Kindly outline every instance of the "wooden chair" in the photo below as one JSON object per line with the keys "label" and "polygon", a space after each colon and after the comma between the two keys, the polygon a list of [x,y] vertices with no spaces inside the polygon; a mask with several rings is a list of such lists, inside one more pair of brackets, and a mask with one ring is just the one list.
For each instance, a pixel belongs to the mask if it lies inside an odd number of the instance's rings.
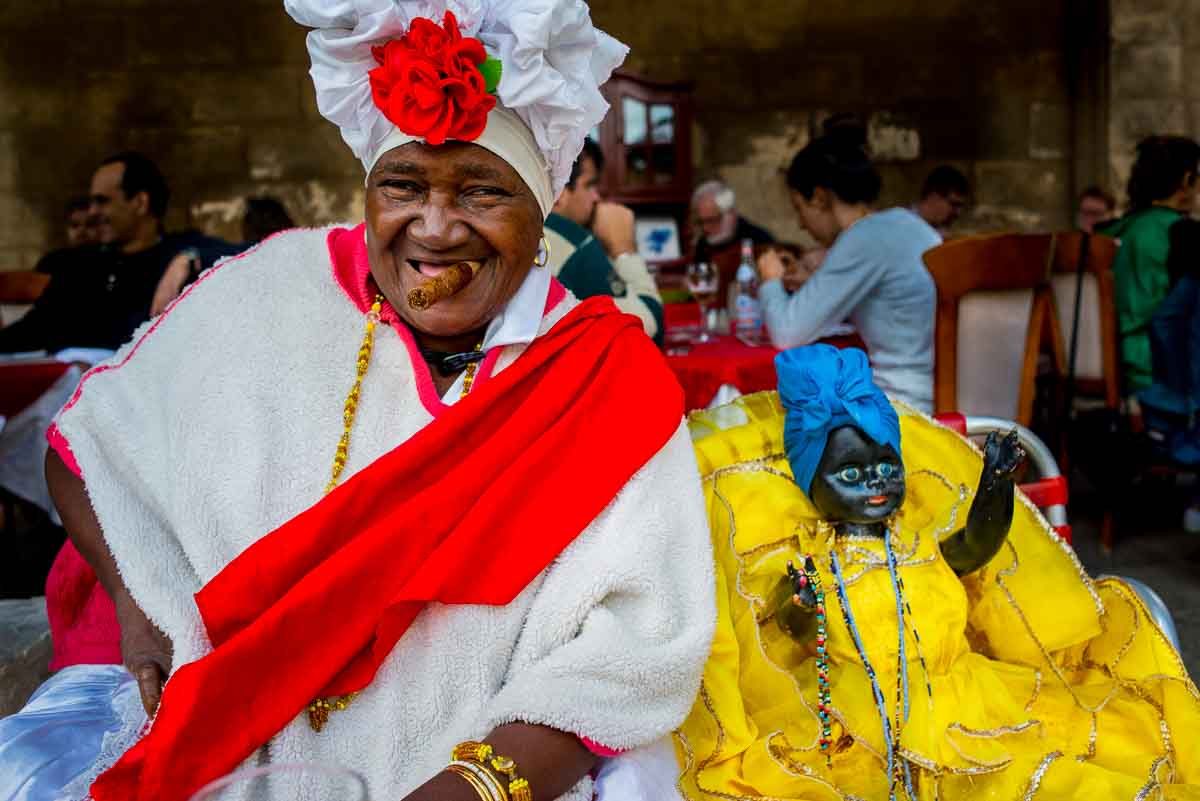
{"label": "wooden chair", "polygon": [[1065,367],[1052,290],[1048,278],[1053,258],[1055,237],[1051,234],[1000,234],[969,237],[950,241],[926,253],[924,259],[937,288],[934,383],[934,413],[960,412],[968,415],[1000,417],[1029,426],[1032,418],[1039,358],[1044,348],[1049,351],[1057,371]]}
{"label": "wooden chair", "polygon": [[1079,324],[1076,334],[1076,352],[1074,370],[1075,394],[1103,399],[1104,407],[1117,410],[1121,404],[1120,373],[1114,283],[1112,268],[1118,248],[1117,240],[1101,235],[1090,236],[1086,263],[1083,276],[1078,275],[1082,254],[1083,233],[1065,232],[1056,235],[1050,277],[1062,339],[1060,344],[1069,364],[1071,343],[1074,327],[1077,287],[1079,298]]}
{"label": "wooden chair", "polygon": [[[1075,342],[1073,382],[1067,389],[1064,410],[1070,413],[1081,397],[1086,402],[1097,399],[1116,415],[1121,408],[1121,381],[1115,301],[1115,287],[1112,269],[1119,243],[1110,237],[1095,235],[1088,237],[1088,249],[1082,275],[1079,267],[1084,258],[1082,232],[1066,232],[1057,234],[1051,269],[1051,281],[1061,333],[1061,346],[1069,367],[1064,376],[1070,373],[1072,338]],[[1102,512],[1100,536],[1102,546],[1109,551],[1114,547],[1116,535],[1116,518],[1113,505],[1107,504]],[[1064,430],[1064,441],[1060,450],[1060,463],[1069,471],[1069,451]],[[1076,305],[1078,301],[1079,323],[1075,328]]]}
{"label": "wooden chair", "polygon": [[19,318],[29,306],[38,299],[50,281],[50,275],[29,271],[8,271],[0,273],[0,327],[9,324]]}

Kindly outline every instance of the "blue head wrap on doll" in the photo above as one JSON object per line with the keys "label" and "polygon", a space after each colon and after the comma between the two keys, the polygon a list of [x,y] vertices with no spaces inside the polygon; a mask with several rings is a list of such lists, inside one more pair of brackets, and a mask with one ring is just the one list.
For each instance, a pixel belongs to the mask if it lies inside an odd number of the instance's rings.
{"label": "blue head wrap on doll", "polygon": [[877,443],[891,446],[900,453],[900,432],[898,416],[886,396],[874,383],[866,354],[858,349],[840,349],[824,344],[816,344],[781,352],[775,359],[780,399],[785,410],[784,443],[795,481],[806,493],[810,491],[814,476],[831,431],[843,425],[854,425]]}

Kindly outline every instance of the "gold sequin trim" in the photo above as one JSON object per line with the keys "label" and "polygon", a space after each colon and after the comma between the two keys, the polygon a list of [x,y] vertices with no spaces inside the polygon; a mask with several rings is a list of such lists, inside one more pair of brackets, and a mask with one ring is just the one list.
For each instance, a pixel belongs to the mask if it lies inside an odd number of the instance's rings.
{"label": "gold sequin trim", "polygon": [[717,715],[706,685],[702,681],[699,695],[704,706],[717,727],[717,739],[712,753],[697,766],[697,775],[712,763],[723,748],[726,738],[726,733]]}
{"label": "gold sequin trim", "polygon": [[724,476],[729,475],[764,472],[784,479],[790,483],[794,483],[793,477],[785,472],[774,467],[770,464],[786,456],[782,452],[764,457],[719,468],[701,476],[702,481],[714,481]]}
{"label": "gold sequin trim", "polygon": [[1035,684],[1033,692],[1025,707],[1027,712],[1032,710],[1039,697],[1043,682],[1043,673],[1039,670],[1035,670]]}
{"label": "gold sequin trim", "polygon": [[901,747],[898,752],[907,761],[936,776],[947,775],[975,776],[994,773],[1007,767],[1009,760],[997,766],[980,765],[975,767],[959,768],[941,764]]}
{"label": "gold sequin trim", "polygon": [[1046,755],[1032,775],[1024,793],[1022,797],[1022,801],[1033,801],[1034,797],[1040,788],[1041,783],[1046,773],[1054,761],[1064,755],[1059,751],[1055,751]]}
{"label": "gold sequin trim", "polygon": [[[1081,564],[1076,553],[1052,528],[1040,511],[1023,492],[1017,491],[1014,497],[1030,512],[1041,531],[1056,545],[1074,566],[1077,574],[1087,589],[1099,614],[1104,615],[1104,606],[1095,588],[1095,583]],[[944,425],[932,417],[901,402],[892,401],[901,416],[915,417],[940,428],[949,429]],[[982,450],[972,440],[958,435],[952,440],[958,447],[966,449],[979,458],[983,456]]]}
{"label": "gold sequin trim", "polygon": [[1030,720],[1020,724],[1009,726],[1003,726],[986,730],[974,729],[957,722],[949,724],[947,731],[957,731],[968,737],[983,738],[994,738],[1023,732],[1041,724],[1040,720]]}
{"label": "gold sequin trim", "polygon": [[1098,736],[1098,713],[1092,713],[1087,751],[1083,754],[1076,756],[1077,761],[1082,762],[1093,760],[1096,756],[1096,752]]}
{"label": "gold sequin trim", "polygon": [[1006,539],[1004,545],[1011,554],[1012,564],[998,571],[994,579],[1003,592],[1007,601],[1016,613],[1026,632],[1041,654],[1046,663],[1068,692],[1079,708],[1089,713],[1096,713],[1103,709],[1116,692],[1116,687],[1095,707],[1088,706],[1079,697],[1074,688],[1043,644],[1004,580],[1016,573],[1019,568],[1019,556],[1011,541]]}
{"label": "gold sequin trim", "polygon": [[[691,772],[697,787],[703,794],[728,801],[797,801],[772,795],[732,795],[716,790],[710,790],[700,783],[700,771],[712,763],[725,740],[725,729],[721,727],[720,719],[713,713],[712,700],[706,700],[703,707],[713,716],[719,743],[700,765],[696,765],[696,754],[692,752],[691,745],[683,731],[677,729],[675,734],[684,753],[684,769],[680,772],[676,786],[683,797],[690,797],[684,787],[684,779]],[[702,699],[707,697],[708,692],[701,681],[700,691]]]}
{"label": "gold sequin trim", "polygon": [[1171,783],[1174,779],[1174,768],[1170,764],[1167,757],[1159,757],[1151,766],[1147,783],[1142,787],[1134,797],[1134,801],[1147,801],[1151,793],[1158,789],[1158,798],[1163,798],[1162,784],[1164,783],[1159,777],[1160,770],[1165,764],[1171,768],[1165,783]]}

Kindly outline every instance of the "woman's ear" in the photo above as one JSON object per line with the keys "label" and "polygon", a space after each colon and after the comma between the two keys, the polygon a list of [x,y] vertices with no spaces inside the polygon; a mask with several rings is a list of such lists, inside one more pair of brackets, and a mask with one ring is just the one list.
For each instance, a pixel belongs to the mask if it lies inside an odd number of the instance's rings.
{"label": "woman's ear", "polygon": [[827,187],[815,186],[813,196],[809,202],[820,211],[828,211],[832,208],[833,202],[832,194]]}

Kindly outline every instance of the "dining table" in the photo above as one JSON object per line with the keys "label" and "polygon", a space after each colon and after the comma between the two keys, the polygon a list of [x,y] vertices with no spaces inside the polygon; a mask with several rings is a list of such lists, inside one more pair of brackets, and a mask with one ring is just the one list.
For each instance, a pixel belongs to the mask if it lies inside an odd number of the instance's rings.
{"label": "dining table", "polygon": [[51,358],[0,360],[0,417],[12,417],[39,398],[71,367],[70,363]]}
{"label": "dining table", "polygon": [[[777,383],[774,360],[779,351],[764,337],[754,338],[738,336],[722,331],[710,333],[708,341],[697,341],[700,334],[700,315],[695,303],[664,303],[664,350],[667,362],[682,386],[687,410],[706,408],[721,393],[722,397],[776,389]],[[841,348],[864,346],[861,338],[855,333],[822,338],[818,341]]]}

